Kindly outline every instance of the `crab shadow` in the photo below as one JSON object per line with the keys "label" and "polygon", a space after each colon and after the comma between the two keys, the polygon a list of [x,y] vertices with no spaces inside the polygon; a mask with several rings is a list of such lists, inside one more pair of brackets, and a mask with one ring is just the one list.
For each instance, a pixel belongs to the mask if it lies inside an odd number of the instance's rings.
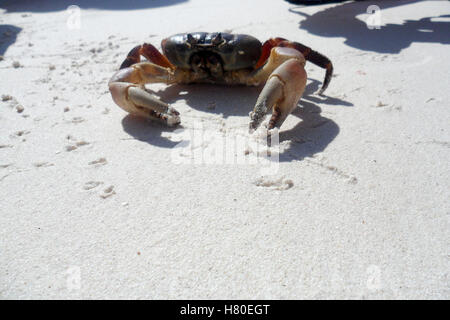
{"label": "crab shadow", "polygon": [[175,147],[177,143],[163,136],[164,132],[169,133],[181,128],[177,127],[168,127],[160,123],[155,122],[139,117],[129,114],[122,119],[122,124],[124,131],[137,140],[148,143],[155,146],[163,148],[171,148]]}
{"label": "crab shadow", "polygon": [[[352,103],[341,99],[325,96],[318,96],[314,94],[319,88],[321,82],[310,78],[298,108],[290,115],[302,119],[294,127],[287,130],[280,129],[279,142],[291,141],[288,147],[284,149],[279,158],[280,162],[289,162],[295,160],[301,160],[323,151],[335,138],[339,133],[339,127],[334,121],[321,115],[322,111],[318,104],[330,105],[344,107],[353,107]],[[160,98],[170,104],[183,99],[190,108],[206,113],[216,114],[224,118],[233,117],[241,117],[247,119],[261,90],[261,87],[202,85],[173,85],[156,92]],[[173,132],[178,129],[184,129],[183,125],[173,128],[168,127],[158,123],[151,123],[147,120],[128,115],[122,120],[122,125],[125,131],[136,139],[163,148],[173,148],[177,143],[165,137],[165,133]],[[183,122],[183,112],[181,116]]]}
{"label": "crab shadow", "polygon": [[[227,86],[204,84],[194,84],[192,85],[175,85],[169,86],[162,90],[156,92],[157,96],[167,103],[172,104],[182,99],[191,108],[200,111],[220,115],[224,118],[233,117],[247,117],[252,110],[259,95],[262,90],[263,86],[254,87],[242,86]],[[321,85],[320,81],[313,79],[308,79],[308,83],[306,87],[301,101],[306,100],[311,103],[321,103],[329,105],[353,106],[353,104],[338,98],[330,97],[325,95],[319,96],[315,94]]]}
{"label": "crab shadow", "polygon": [[398,24],[389,23],[381,25],[379,29],[369,29],[365,21],[358,19],[356,15],[367,14],[369,5],[375,5],[381,9],[380,14],[383,10],[405,5],[412,5],[423,0],[389,0],[377,1],[347,2],[327,8],[312,14],[308,14],[302,11],[302,7],[293,7],[288,10],[305,18],[299,22],[299,28],[306,31],[311,34],[322,37],[341,38],[345,38],[344,43],[348,46],[362,50],[388,54],[397,54],[415,42],[450,44],[450,39],[448,31],[450,27],[449,15],[444,15],[433,17],[424,17],[418,20],[406,20],[402,23]]}
{"label": "crab shadow", "polygon": [[295,160],[302,160],[307,157],[310,157],[325,150],[330,143],[334,140],[339,133],[340,129],[336,122],[322,115],[322,109],[317,105],[329,105],[343,107],[354,107],[353,103],[337,98],[331,97],[324,95],[320,96],[314,93],[320,88],[321,82],[314,79],[309,79],[307,86],[297,108],[293,111],[291,115],[301,119],[293,128],[286,130],[281,129],[279,133],[279,142],[290,141],[287,148],[280,152],[279,159],[280,162],[289,162]]}

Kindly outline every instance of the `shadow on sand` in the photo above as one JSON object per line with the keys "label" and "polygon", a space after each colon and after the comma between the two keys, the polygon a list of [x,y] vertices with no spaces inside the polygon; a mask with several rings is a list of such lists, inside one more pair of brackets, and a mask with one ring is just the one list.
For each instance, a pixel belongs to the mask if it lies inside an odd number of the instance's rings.
{"label": "shadow on sand", "polygon": [[22,29],[13,25],[0,25],[0,55],[4,55],[10,45],[11,46],[17,40],[17,36],[21,31]]}
{"label": "shadow on sand", "polygon": [[450,44],[450,38],[449,34],[450,26],[450,15],[443,15],[435,17],[424,17],[418,20],[405,20],[403,24],[383,24],[380,29],[369,29],[364,21],[357,19],[356,16],[360,14],[365,14],[369,5],[377,5],[382,10],[404,5],[409,5],[424,0],[382,0],[384,1],[348,2],[328,8],[311,15],[309,15],[301,11],[302,7],[294,7],[289,10],[306,18],[299,23],[299,28],[317,36],[326,37],[340,37],[345,38],[345,45],[362,50],[383,53],[395,54],[408,47],[415,42]]}
{"label": "shadow on sand", "polygon": [[[300,103],[301,108],[297,108],[292,114],[302,120],[294,128],[287,130],[280,129],[280,143],[287,140],[294,141],[280,156],[280,161],[284,162],[302,159],[313,155],[324,150],[328,145],[339,134],[339,127],[335,122],[321,115],[321,110],[315,103],[320,103],[337,106],[352,107],[352,103],[340,99],[324,96],[318,96],[314,94],[318,89],[321,83],[316,80],[310,80]],[[248,118],[248,114],[253,108],[255,102],[261,90],[261,87],[229,86],[222,86],[196,84],[192,85],[174,85],[155,93],[163,100],[169,103],[173,103],[180,99],[184,99],[189,107],[200,111],[219,115],[224,118],[234,116]],[[158,123],[151,123],[147,120],[128,115],[122,120],[122,125],[125,131],[136,139],[163,148],[171,148],[178,144],[163,136],[163,132],[172,132],[177,129],[183,129],[182,125],[175,128],[170,128]],[[207,108],[214,101],[214,109]],[[181,117],[183,122],[183,113]]]}
{"label": "shadow on sand", "polygon": [[80,0],[76,1],[72,0],[38,0],[40,1],[32,0],[8,0],[0,2],[0,8],[6,9],[9,12],[45,12],[66,10],[70,5],[76,5],[83,9],[90,9],[121,10],[130,10],[150,8],[160,7],[173,5],[188,1],[189,0],[126,0],[128,1],[120,0]]}

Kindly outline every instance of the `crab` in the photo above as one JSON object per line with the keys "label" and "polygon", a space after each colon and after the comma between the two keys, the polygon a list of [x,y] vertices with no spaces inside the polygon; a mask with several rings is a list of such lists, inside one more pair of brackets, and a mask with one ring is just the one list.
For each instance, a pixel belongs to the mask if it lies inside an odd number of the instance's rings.
{"label": "crab", "polygon": [[[332,78],[333,65],[327,57],[298,42],[294,42],[281,38],[272,38],[262,43],[253,36],[242,34],[196,32],[177,34],[162,40],[161,46],[163,54],[151,44],[146,43],[136,46],[130,51],[117,72],[112,77],[109,82],[109,89],[115,104],[131,114],[162,122],[170,127],[180,124],[180,113],[145,88],[146,84],[155,83],[176,84],[209,83],[229,85],[241,85],[256,86],[265,84],[250,115],[249,131],[253,132],[261,125],[267,113],[273,112],[266,129],[280,128],[285,119],[296,107],[305,89],[307,75],[304,67],[307,60],[326,70],[325,78],[319,94],[323,93]],[[141,62],[141,56],[147,60]]]}

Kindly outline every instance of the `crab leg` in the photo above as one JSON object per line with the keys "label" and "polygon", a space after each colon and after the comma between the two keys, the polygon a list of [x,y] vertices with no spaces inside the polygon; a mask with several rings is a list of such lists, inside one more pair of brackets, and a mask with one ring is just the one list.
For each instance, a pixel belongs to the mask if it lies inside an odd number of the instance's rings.
{"label": "crab leg", "polygon": [[321,95],[327,88],[331,80],[333,73],[333,66],[331,62],[327,57],[316,51],[315,51],[308,47],[300,43],[288,41],[283,41],[285,42],[280,43],[280,47],[286,47],[293,48],[299,51],[304,55],[305,59],[322,68],[326,69],[325,77],[321,88],[319,89],[318,94]]}
{"label": "crab leg", "polygon": [[149,61],[160,66],[169,68],[174,69],[174,66],[170,63],[166,57],[159,52],[157,48],[150,44],[144,43],[143,45],[139,45],[135,47],[128,53],[127,58],[123,62],[120,67],[120,69],[123,69],[140,62],[140,56],[143,56]]}
{"label": "crab leg", "polygon": [[113,99],[116,104],[129,113],[150,119],[160,121],[170,126],[180,123],[179,113],[174,109],[154,95],[148,92],[145,88],[145,83],[163,83],[170,84],[176,82],[177,75],[170,68],[166,68],[149,62],[142,62],[130,66],[120,70],[114,74],[109,83],[109,89]]}
{"label": "crab leg", "polygon": [[289,41],[283,38],[271,38],[264,43],[262,49],[262,53],[260,58],[255,67],[258,68],[264,64],[271,53],[272,48],[277,47],[286,47],[295,49],[302,53],[306,60],[311,62],[316,65],[322,68],[326,69],[326,72],[323,84],[317,94],[322,94],[326,89],[330,83],[333,72],[333,66],[330,60],[325,56],[300,43],[296,42]]}
{"label": "crab leg", "polygon": [[305,89],[307,76],[305,69],[304,70],[305,61],[301,53],[294,49],[277,47],[273,48],[268,61],[262,69],[258,70],[253,77],[253,81],[261,80],[265,77],[267,81],[257,100],[254,110],[250,114],[250,119],[249,130],[252,132],[257,129],[263,120],[267,112],[272,111],[272,115],[268,125],[268,129],[279,128],[287,117],[297,105]]}

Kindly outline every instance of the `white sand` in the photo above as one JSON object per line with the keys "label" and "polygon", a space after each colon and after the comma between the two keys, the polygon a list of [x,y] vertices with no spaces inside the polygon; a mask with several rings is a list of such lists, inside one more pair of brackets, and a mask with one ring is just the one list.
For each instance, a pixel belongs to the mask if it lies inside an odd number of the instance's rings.
{"label": "white sand", "polygon": [[[115,10],[129,2],[104,0],[81,12],[81,30],[71,30],[66,27],[68,3],[53,5],[51,0],[27,10],[27,1],[1,5],[0,25],[9,25],[11,32],[0,26],[3,52],[10,41],[0,65],[0,114],[0,298],[22,298],[279,298],[283,299],[324,298],[427,298],[449,299],[450,130],[449,17],[425,19],[450,14],[449,1],[377,1],[296,8],[283,0],[221,1],[202,0],[155,2],[155,8],[137,4],[145,1],[130,1],[133,10]],[[314,95],[325,72],[310,63],[306,67],[310,79],[300,109],[288,117],[280,132],[280,164],[274,176],[262,176],[257,164],[181,164],[173,159],[180,132],[130,117],[112,102],[106,83],[133,45],[148,41],[157,45],[170,34],[205,30],[247,33],[264,40],[275,35],[302,42],[327,55],[334,62],[335,74],[325,98]],[[185,133],[201,124],[208,133],[245,129],[260,88],[200,86],[166,87],[162,85],[152,87],[180,112]],[[365,23],[367,5],[376,3],[383,8],[381,30],[367,30]],[[194,146],[199,151],[214,143],[211,139]],[[252,156],[250,149],[236,147],[241,156]],[[192,159],[192,153],[177,158]]]}

